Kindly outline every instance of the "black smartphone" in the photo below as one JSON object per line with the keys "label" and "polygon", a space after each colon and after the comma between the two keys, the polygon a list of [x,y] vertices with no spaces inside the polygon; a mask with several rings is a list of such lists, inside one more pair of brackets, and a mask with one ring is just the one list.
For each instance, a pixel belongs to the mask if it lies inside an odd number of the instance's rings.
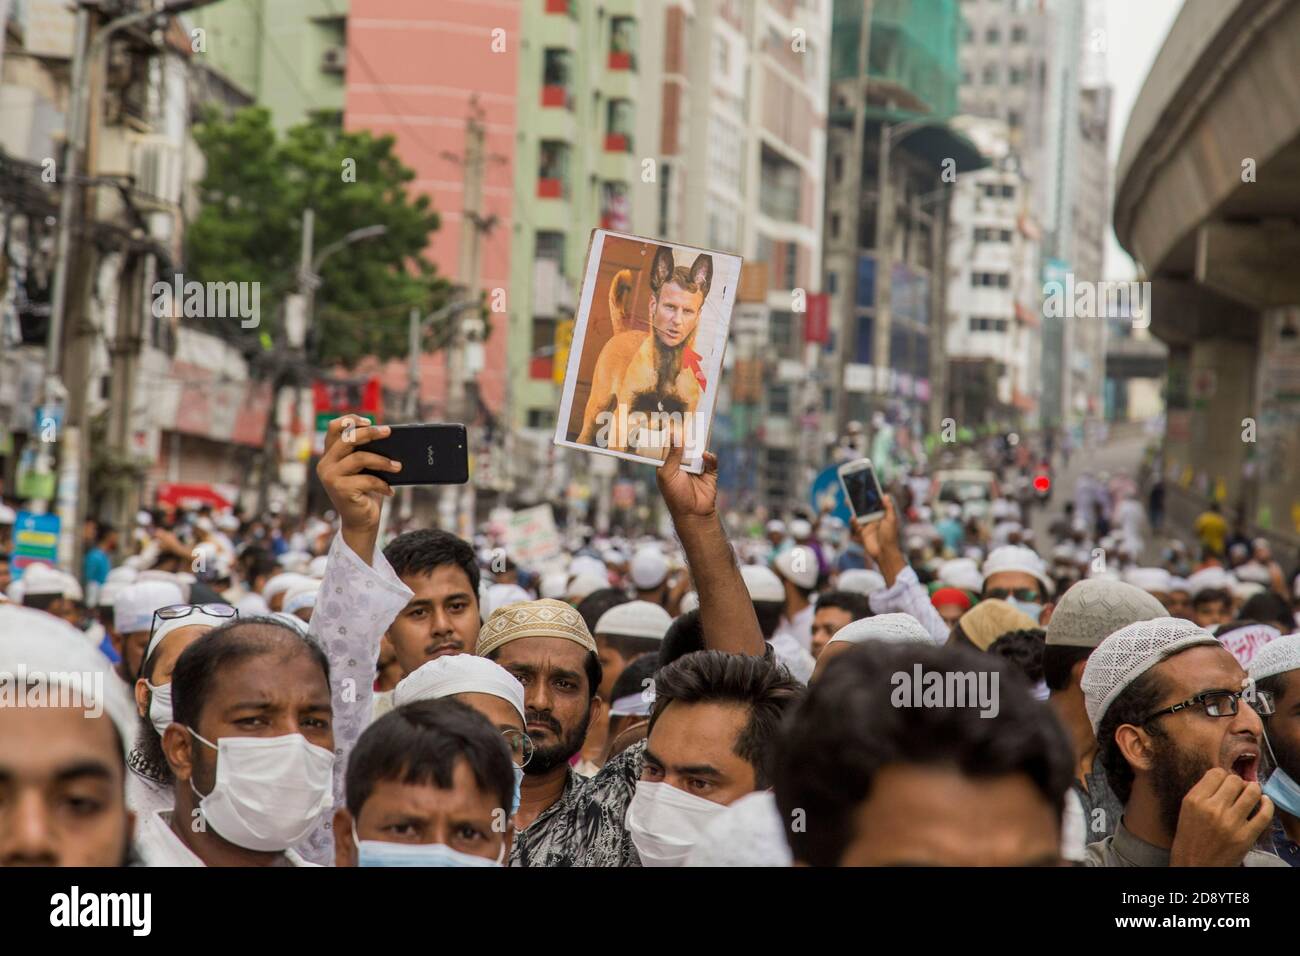
{"label": "black smartphone", "polygon": [[852,512],[861,523],[866,523],[884,518],[884,497],[870,459],[862,458],[840,465],[838,473]]}
{"label": "black smartphone", "polygon": [[360,473],[377,477],[394,486],[441,484],[462,484],[468,482],[468,451],[467,430],[463,424],[445,423],[392,424],[390,436],[370,441],[359,448],[401,462],[401,472],[379,472],[367,469]]}

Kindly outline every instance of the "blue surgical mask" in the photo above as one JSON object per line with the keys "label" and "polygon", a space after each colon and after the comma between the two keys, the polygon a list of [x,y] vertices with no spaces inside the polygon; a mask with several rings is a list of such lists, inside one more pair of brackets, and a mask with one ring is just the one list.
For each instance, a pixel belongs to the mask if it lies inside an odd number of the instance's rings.
{"label": "blue surgical mask", "polygon": [[1262,788],[1263,793],[1271,799],[1278,808],[1293,816],[1300,817],[1300,785],[1281,768],[1276,767]]}
{"label": "blue surgical mask", "polygon": [[1024,602],[1010,596],[1007,600],[1013,607],[1032,618],[1037,623],[1043,610],[1043,604],[1036,602]]}
{"label": "blue surgical mask", "polygon": [[514,816],[518,811],[521,800],[521,786],[525,775],[524,768],[512,765],[512,769],[514,774],[514,788],[512,802],[511,816]]}
{"label": "blue surgical mask", "polygon": [[354,842],[358,849],[358,867],[497,867],[502,865],[505,857],[505,844],[495,860],[464,853],[443,844],[411,844],[357,839],[355,821],[352,828]]}

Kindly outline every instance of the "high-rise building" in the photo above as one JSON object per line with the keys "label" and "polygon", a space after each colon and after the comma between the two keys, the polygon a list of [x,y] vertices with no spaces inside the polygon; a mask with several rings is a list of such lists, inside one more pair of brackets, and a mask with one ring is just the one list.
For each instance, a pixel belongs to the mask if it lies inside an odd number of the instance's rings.
{"label": "high-rise building", "polygon": [[943,363],[948,205],[955,182],[988,164],[974,144],[949,124],[957,111],[958,69],[961,11],[956,0],[922,4],[876,0],[870,23],[867,98],[863,105],[863,140],[855,144],[853,134],[860,85],[858,56],[864,8],[859,0],[836,0],[834,12],[826,213],[825,277],[836,334],[836,366],[830,382],[838,428],[887,415],[898,432],[917,437],[937,424],[944,410]]}
{"label": "high-rise building", "polygon": [[1028,178],[1024,175],[1019,154],[1011,150],[1007,123],[997,119],[960,117],[953,123],[976,143],[992,165],[959,178],[949,210],[947,319],[948,411],[955,421],[967,427],[1002,423],[1022,427],[1036,423],[1040,390],[1039,369],[1041,318],[1038,272],[1040,234],[1032,212]]}
{"label": "high-rise building", "polygon": [[225,0],[193,11],[187,15],[193,28],[201,31],[199,55],[256,102],[270,111],[275,129],[281,132],[310,118],[323,117],[339,123],[344,110],[347,33],[350,0]]}
{"label": "high-rise building", "polygon": [[[1097,0],[965,0],[961,8],[966,21],[962,47],[962,111],[971,115],[993,117],[1008,123],[1011,148],[1020,155],[1029,183],[1034,215],[1043,232],[1040,278],[1072,276],[1074,281],[1103,282],[1104,237],[1108,219],[1106,211],[1106,129],[1110,105],[1104,86],[1105,41],[1103,11]],[[1042,314],[1040,418],[1043,424],[1075,424],[1100,416],[1104,373],[1105,321]]]}

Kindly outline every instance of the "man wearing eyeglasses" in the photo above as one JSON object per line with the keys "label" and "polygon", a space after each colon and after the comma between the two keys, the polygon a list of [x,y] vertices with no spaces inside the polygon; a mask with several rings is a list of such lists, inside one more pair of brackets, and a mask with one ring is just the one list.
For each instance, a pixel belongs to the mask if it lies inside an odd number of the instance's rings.
{"label": "man wearing eyeglasses", "polygon": [[1286,866],[1274,855],[1251,849],[1273,820],[1275,804],[1262,793],[1258,774],[1262,744],[1261,714],[1272,713],[1271,701],[1254,693],[1254,685],[1237,661],[1209,632],[1179,618],[1158,618],[1129,625],[1108,636],[1089,657],[1081,681],[1088,717],[1096,733],[1100,759],[1111,787],[1125,806],[1114,835],[1088,846],[1086,864],[1096,866]]}

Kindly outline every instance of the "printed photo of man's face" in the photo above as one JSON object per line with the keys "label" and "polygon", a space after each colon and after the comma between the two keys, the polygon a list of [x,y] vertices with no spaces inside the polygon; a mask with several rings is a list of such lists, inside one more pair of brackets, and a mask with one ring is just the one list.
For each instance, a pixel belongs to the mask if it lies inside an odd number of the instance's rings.
{"label": "printed photo of man's face", "polygon": [[660,288],[657,295],[652,295],[650,301],[653,328],[661,344],[669,348],[677,348],[692,335],[697,327],[704,298],[703,290],[691,292],[674,280],[666,283]]}

